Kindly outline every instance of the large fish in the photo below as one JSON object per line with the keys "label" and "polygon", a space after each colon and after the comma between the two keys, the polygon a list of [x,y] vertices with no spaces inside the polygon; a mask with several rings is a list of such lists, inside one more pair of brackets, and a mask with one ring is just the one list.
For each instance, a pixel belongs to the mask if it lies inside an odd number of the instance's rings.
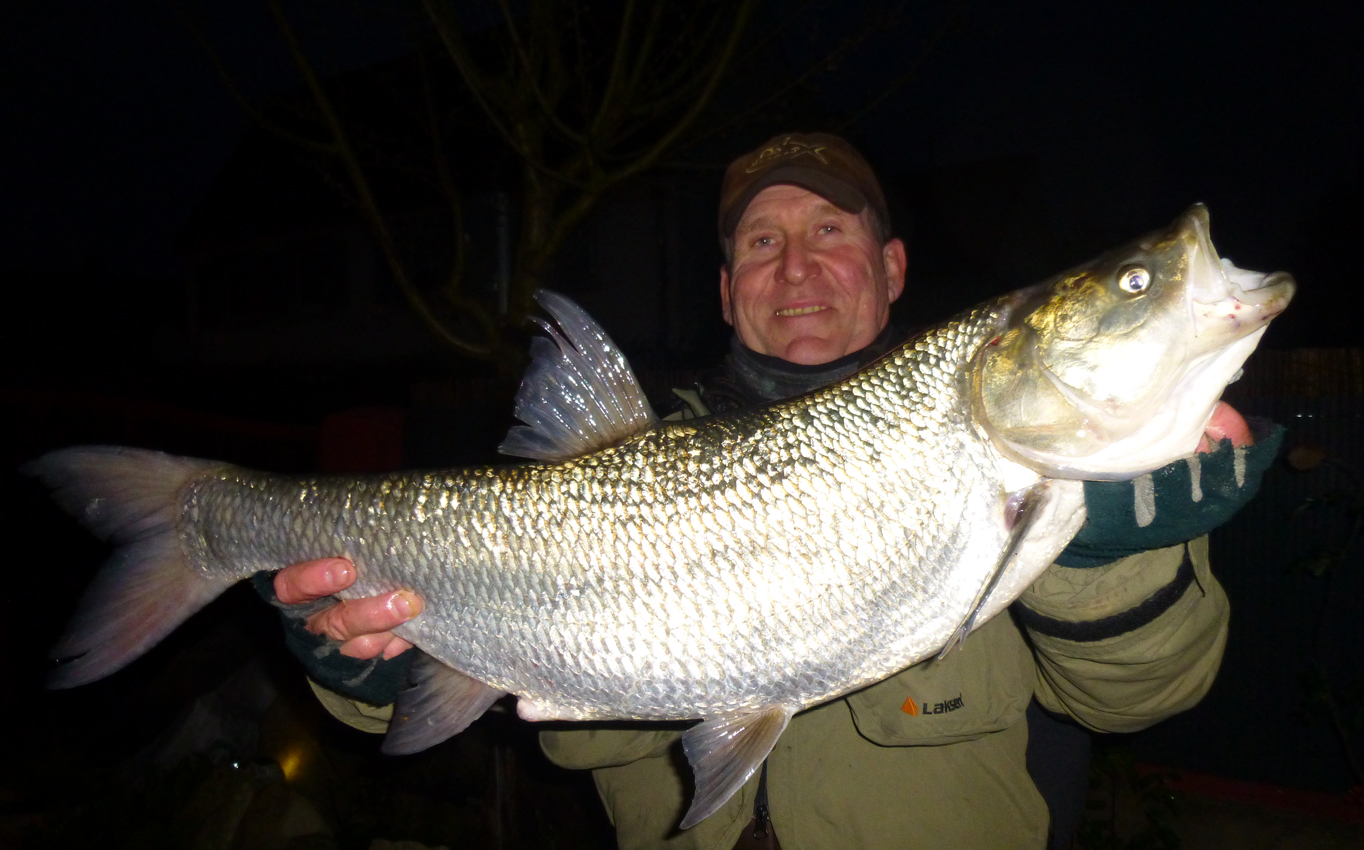
{"label": "large fish", "polygon": [[562,329],[537,341],[516,410],[531,427],[513,430],[503,451],[542,459],[528,464],[359,477],[284,476],[127,448],[73,448],[48,454],[27,467],[96,533],[121,546],[88,591],[53,656],[67,660],[50,677],[54,688],[84,684],[122,668],[233,583],[256,571],[341,554],[355,562],[358,578],[346,599],[411,587],[425,599],[424,614],[395,630],[425,653],[396,709],[385,750],[415,752],[460,731],[505,692],[518,696],[518,714],[529,720],[700,719],[682,738],[698,788],[683,827],[713,813],[761,763],[794,713],[876,682],[941,651],[1005,608],[1049,564],[1085,520],[1082,479],[1131,478],[1194,452],[1219,396],[1294,291],[1289,275],[1246,272],[1217,257],[1209,239],[1207,212],[1197,205],[1172,224],[1047,282],[989,301],[913,338],[861,372],[835,385],[760,409],[685,423],[658,423],[623,359],[589,318],[561,296],[541,298]]}

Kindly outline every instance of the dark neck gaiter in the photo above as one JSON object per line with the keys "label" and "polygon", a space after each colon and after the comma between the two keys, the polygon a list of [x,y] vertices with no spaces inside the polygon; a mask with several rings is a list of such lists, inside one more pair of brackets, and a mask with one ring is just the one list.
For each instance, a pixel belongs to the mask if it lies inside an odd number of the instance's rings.
{"label": "dark neck gaiter", "polygon": [[717,372],[702,384],[702,395],[712,412],[720,413],[788,398],[816,389],[851,375],[886,352],[904,338],[904,332],[888,324],[871,344],[860,350],[828,363],[808,366],[791,363],[776,357],[758,353],[746,347],[735,337],[731,338],[730,352]]}

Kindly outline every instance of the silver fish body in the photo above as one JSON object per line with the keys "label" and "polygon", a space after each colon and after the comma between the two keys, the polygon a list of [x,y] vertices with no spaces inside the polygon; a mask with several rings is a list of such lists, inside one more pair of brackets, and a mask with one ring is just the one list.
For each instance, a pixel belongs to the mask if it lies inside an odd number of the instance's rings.
{"label": "silver fish body", "polygon": [[55,688],[83,684],[120,669],[237,580],[258,571],[318,557],[349,556],[359,576],[346,599],[411,587],[425,600],[423,614],[396,630],[426,653],[398,704],[385,749],[410,753],[456,734],[506,692],[526,719],[704,719],[682,737],[698,788],[683,828],[716,810],[762,762],[794,712],[878,681],[955,643],[1012,602],[1058,554],[1084,521],[1082,478],[1131,478],[1193,453],[1218,397],[1294,291],[1291,277],[1246,272],[1217,257],[1208,236],[1207,212],[1198,205],[1172,224],[1042,284],[989,301],[910,340],[858,374],[827,388],[761,409],[684,423],[656,423],[618,350],[574,304],[546,293],[542,301],[563,330],[537,340],[516,413],[532,427],[513,430],[503,450],[543,460],[519,465],[354,478],[289,477],[136,450],[101,447],[55,451],[30,465],[63,505],[121,548],[92,585],[53,656],[70,659],[50,677]]}
{"label": "silver fish body", "polygon": [[195,569],[237,577],[307,559],[342,554],[355,561],[360,579],[344,596],[363,597],[407,586],[423,596],[424,614],[397,631],[440,661],[529,703],[522,713],[557,719],[689,719],[774,705],[802,708],[877,681],[940,649],[966,615],[995,566],[1005,537],[1003,481],[999,459],[972,426],[969,384],[960,378],[982,343],[1002,331],[1009,309],[1001,300],[933,330],[850,380],[797,400],[699,425],[667,424],[622,445],[566,462],[350,479],[291,479],[227,467],[186,486],[183,535]]}

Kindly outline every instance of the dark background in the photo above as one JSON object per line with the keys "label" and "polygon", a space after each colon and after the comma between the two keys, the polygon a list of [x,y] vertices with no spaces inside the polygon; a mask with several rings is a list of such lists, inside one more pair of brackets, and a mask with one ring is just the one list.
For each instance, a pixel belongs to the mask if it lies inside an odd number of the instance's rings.
{"label": "dark background", "polygon": [[[44,656],[104,552],[12,470],[41,451],[76,442],[123,442],[288,470],[317,468],[339,428],[353,451],[366,434],[403,445],[394,462],[461,462],[488,457],[506,422],[507,395],[488,366],[455,358],[422,333],[381,275],[363,278],[364,299],[332,304],[330,284],[373,258],[333,265],[352,228],[234,105],[179,15],[188,13],[209,37],[249,97],[265,104],[294,96],[300,83],[265,12],[253,3],[41,3],[0,7],[0,339],[5,409],[15,428],[3,461],[10,559],[4,591],[6,750],[25,764],[23,778],[0,785],[0,811],[21,819],[131,804],[107,798],[109,779],[254,658],[290,707],[273,741],[315,740],[395,782],[402,773],[367,761],[371,740],[326,726],[278,650],[269,612],[237,590],[159,649],[110,681],[67,693],[41,692]],[[713,364],[728,339],[718,314],[713,208],[724,162],[780,130],[836,128],[912,61],[920,63],[903,87],[842,129],[880,172],[912,262],[897,317],[914,325],[1060,270],[1172,219],[1195,200],[1209,204],[1217,249],[1248,269],[1293,271],[1301,285],[1296,303],[1266,334],[1262,349],[1357,347],[1363,298],[1355,269],[1361,221],[1361,4],[1347,3],[980,3],[908,4],[896,23],[800,91],[794,125],[753,122],[676,156],[665,168],[614,195],[565,250],[556,283],[580,299],[659,381]],[[1338,485],[1275,469],[1260,503],[1221,534],[1213,556],[1237,607],[1227,665],[1211,698],[1197,710],[1136,739],[1144,758],[1195,770],[1334,793],[1351,782],[1328,727],[1311,717],[1299,676],[1326,590],[1286,566],[1333,526],[1289,526],[1286,516],[1301,497]],[[337,2],[290,5],[306,46],[326,75],[379,73],[425,42],[405,15]],[[1323,391],[1245,390],[1244,406],[1298,427],[1289,439],[1326,445],[1359,468],[1359,388],[1347,380]],[[761,58],[763,74],[777,80],[821,54],[853,25],[849,5],[771,1],[753,29],[808,14]],[[598,829],[591,794],[552,777],[569,811]],[[1335,610],[1328,644],[1362,646],[1357,617]],[[432,773],[425,778],[483,800],[489,780]],[[532,774],[533,745],[503,745]],[[501,730],[472,748],[470,758],[490,758]],[[1343,650],[1331,663],[1357,669],[1360,657]],[[1359,600],[1358,579],[1334,596]],[[260,253],[276,235],[285,249]],[[732,81],[734,99],[753,78]]]}
{"label": "dark background", "polygon": [[[1349,3],[1016,3],[908,4],[894,29],[869,40],[837,69],[812,80],[806,122],[840,121],[925,53],[921,41],[936,39],[911,80],[844,131],[859,143],[898,197],[899,227],[913,238],[915,296],[958,267],[988,266],[998,279],[975,283],[986,292],[1048,274],[1169,220],[1195,200],[1210,204],[1218,248],[1246,268],[1289,268],[1303,278],[1302,302],[1278,324],[1267,345],[1351,345],[1357,295],[1345,261],[1360,196],[1360,11]],[[178,238],[250,127],[170,3],[110,4],[53,2],[9,5],[3,12],[3,226],[0,230],[0,269],[10,276],[24,273],[170,279],[185,271]],[[321,72],[334,74],[398,59],[417,42],[405,15],[329,3],[298,3],[290,9]],[[260,99],[299,88],[298,76],[264,10],[253,4],[201,3],[186,6],[249,96]],[[969,231],[1004,215],[1027,219],[1034,229],[1026,243],[1007,246],[1008,256],[982,261],[970,245],[939,246],[927,238],[945,225],[913,221],[944,201],[912,196],[921,181],[954,182],[952,172],[977,172],[990,187],[956,188],[954,227]],[[857,15],[825,10],[790,29],[773,60],[798,69],[850,30]],[[780,128],[756,126],[691,161],[714,167]],[[808,4],[773,2],[753,27],[758,33]],[[69,311],[90,294],[72,285],[60,305]],[[992,166],[1010,171],[1009,187],[984,172]]]}

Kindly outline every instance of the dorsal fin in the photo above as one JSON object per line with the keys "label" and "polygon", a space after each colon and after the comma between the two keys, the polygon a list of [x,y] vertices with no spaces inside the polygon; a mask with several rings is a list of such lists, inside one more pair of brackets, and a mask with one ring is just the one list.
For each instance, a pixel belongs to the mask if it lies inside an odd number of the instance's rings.
{"label": "dorsal fin", "polygon": [[565,460],[620,443],[655,426],[659,421],[644,395],[627,360],[605,332],[582,308],[563,295],[539,289],[534,297],[559,326],[535,318],[548,336],[531,340],[532,362],[524,375],[515,402],[514,415],[527,425],[513,427],[499,447],[500,453],[548,461]]}

